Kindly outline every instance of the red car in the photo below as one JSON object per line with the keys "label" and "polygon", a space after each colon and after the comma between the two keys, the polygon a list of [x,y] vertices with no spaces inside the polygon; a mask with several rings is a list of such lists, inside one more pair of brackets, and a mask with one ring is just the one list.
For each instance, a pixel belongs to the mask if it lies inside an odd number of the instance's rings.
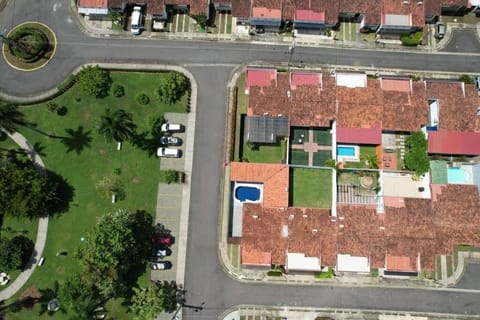
{"label": "red car", "polygon": [[168,235],[161,235],[163,236],[157,235],[155,235],[151,238],[152,244],[157,244],[170,245],[173,243],[173,239],[172,236]]}

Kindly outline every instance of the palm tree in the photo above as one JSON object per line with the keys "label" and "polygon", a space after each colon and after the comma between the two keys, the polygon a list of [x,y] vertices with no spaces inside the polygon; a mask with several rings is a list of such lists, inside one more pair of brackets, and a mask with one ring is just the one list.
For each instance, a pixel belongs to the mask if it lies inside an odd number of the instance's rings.
{"label": "palm tree", "polygon": [[0,128],[8,132],[8,133],[12,133],[16,131],[18,126],[24,126],[28,124],[25,119],[25,115],[20,111],[19,111],[17,106],[13,104],[9,103],[0,103]]}
{"label": "palm tree", "polygon": [[128,140],[135,134],[136,125],[134,124],[131,113],[129,113],[122,109],[117,110],[112,113],[110,109],[106,109],[105,114],[101,118],[100,125],[97,131],[104,136],[107,142],[113,142],[111,141],[122,142]]}

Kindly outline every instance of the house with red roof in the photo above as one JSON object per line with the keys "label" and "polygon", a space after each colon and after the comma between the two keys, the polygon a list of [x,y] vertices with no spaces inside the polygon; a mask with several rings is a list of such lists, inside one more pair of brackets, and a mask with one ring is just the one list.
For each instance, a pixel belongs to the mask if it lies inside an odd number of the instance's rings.
{"label": "house with red roof", "polygon": [[92,16],[103,16],[108,14],[108,0],[78,0],[77,5],[78,9],[78,13],[81,14]]}
{"label": "house with red roof", "polygon": [[252,6],[250,18],[250,25],[255,28],[259,32],[278,32],[282,21],[282,0],[264,1],[266,0],[252,0]]}
{"label": "house with red roof", "polygon": [[428,131],[428,154],[464,156],[476,156],[480,155],[480,132],[460,132],[454,131],[441,130],[437,131]]}

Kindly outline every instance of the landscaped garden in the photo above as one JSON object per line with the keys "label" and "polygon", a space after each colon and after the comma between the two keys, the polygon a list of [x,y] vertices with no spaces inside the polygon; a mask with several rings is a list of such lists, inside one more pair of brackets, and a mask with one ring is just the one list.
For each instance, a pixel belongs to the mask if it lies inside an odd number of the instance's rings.
{"label": "landscaped garden", "polygon": [[332,136],[329,129],[314,128],[313,131],[314,142],[321,146],[331,146],[332,144]]}
{"label": "landscaped garden", "polygon": [[304,127],[292,127],[290,132],[291,144],[303,144],[307,142],[309,142],[309,129]]}
{"label": "landscaped garden", "polygon": [[330,150],[318,150],[318,151],[313,153],[313,165],[316,166],[322,166],[320,167],[326,166],[326,161],[332,158],[332,154]]}
{"label": "landscaped garden", "polygon": [[[36,269],[23,289],[5,305],[28,296],[40,297],[46,288],[53,289],[55,280],[62,285],[68,277],[82,272],[81,263],[74,253],[88,243],[88,235],[94,226],[106,213],[125,208],[133,212],[143,210],[153,221],[155,216],[157,186],[160,176],[158,159],[154,156],[156,127],[165,112],[183,112],[187,110],[188,94],[183,94],[178,101],[169,104],[164,97],[159,96],[159,87],[170,75],[166,73],[139,73],[111,72],[111,89],[105,96],[87,95],[80,81],[62,95],[50,101],[20,108],[32,126],[18,128],[39,153],[47,168],[62,176],[73,189],[73,197],[67,212],[50,219],[47,240],[43,255],[45,263]],[[108,115],[108,108],[112,117],[126,115],[131,117],[136,127],[134,136],[126,139],[114,134],[110,140],[108,130],[99,131],[104,122],[102,118]],[[41,314],[42,305],[38,303],[27,306],[23,306],[8,315],[9,319],[49,319],[48,311]],[[129,319],[133,316],[127,313],[128,306],[124,304],[129,294],[110,300],[104,305],[108,313],[108,318]],[[13,232],[24,230],[28,237],[36,237],[37,222],[16,221],[5,219],[3,227],[9,226]],[[132,272],[130,281],[140,286],[147,286],[150,276],[144,261],[139,269]],[[70,319],[76,316],[67,309],[55,314],[56,319]],[[5,141],[0,145],[11,148],[11,142]],[[116,182],[105,189],[105,181]],[[117,195],[115,203],[112,203],[112,192]],[[118,141],[124,141],[118,151]]]}
{"label": "landscaped garden", "polygon": [[308,166],[308,156],[309,156],[308,152],[307,152],[302,149],[291,149],[290,154],[290,163],[294,165],[299,165]]}
{"label": "landscaped garden", "polygon": [[332,204],[332,170],[326,169],[292,168],[290,176],[290,206],[297,207],[331,208]]}
{"label": "landscaped garden", "polygon": [[347,161],[346,163],[346,167],[349,168],[365,168],[375,169],[373,168],[372,168],[372,164],[376,161],[376,166],[378,169],[378,162],[379,160],[376,154],[376,147],[372,146],[360,146],[360,161],[354,162],[356,161]]}
{"label": "landscaped garden", "polygon": [[266,163],[281,163],[286,160],[287,141],[285,139],[281,139],[275,144],[252,144],[248,142],[244,142],[241,150],[241,154],[240,159],[245,162]]}

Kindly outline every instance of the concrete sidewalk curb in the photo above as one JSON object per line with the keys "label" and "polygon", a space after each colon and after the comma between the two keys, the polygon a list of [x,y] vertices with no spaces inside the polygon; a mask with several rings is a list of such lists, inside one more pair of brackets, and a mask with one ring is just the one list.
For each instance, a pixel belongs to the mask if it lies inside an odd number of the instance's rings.
{"label": "concrete sidewalk curb", "polygon": [[320,308],[295,307],[283,306],[242,305],[237,305],[226,310],[217,318],[220,320],[240,320],[242,316],[249,316],[262,318],[269,317],[282,318],[292,320],[314,320],[317,318],[323,317],[334,320],[346,319],[353,320],[360,320],[367,319],[371,320],[383,318],[384,319],[388,318],[398,320],[406,320],[418,317],[417,319],[424,318],[431,320],[463,320],[478,319],[478,315],[448,314],[435,313],[413,312],[405,312],[393,310],[352,309]]}

